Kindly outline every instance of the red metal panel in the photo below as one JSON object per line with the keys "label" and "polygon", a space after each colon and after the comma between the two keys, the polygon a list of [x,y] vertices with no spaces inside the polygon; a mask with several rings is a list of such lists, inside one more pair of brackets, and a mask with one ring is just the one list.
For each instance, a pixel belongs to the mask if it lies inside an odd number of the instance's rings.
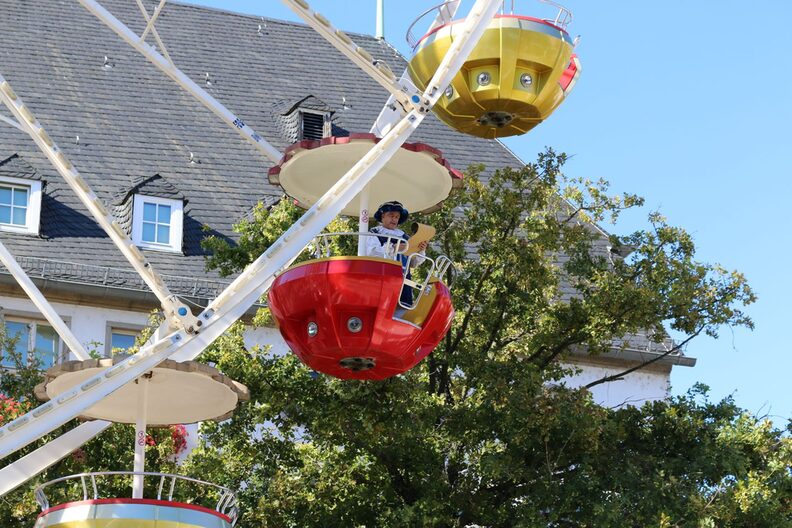
{"label": "red metal panel", "polygon": [[[449,290],[441,283],[434,284],[439,294],[421,328],[393,318],[402,286],[402,270],[399,264],[376,259],[348,259],[320,260],[300,265],[288,270],[276,279],[269,293],[269,306],[283,336],[290,348],[303,362],[314,370],[344,379],[384,379],[404,372],[412,368],[434,349],[450,328],[453,312]],[[341,359],[352,358],[373,358],[375,366],[369,370],[354,371],[340,365]],[[358,332],[351,332],[346,324],[352,316],[361,319],[363,328]],[[307,329],[310,322],[318,324],[318,333],[309,337]]]}

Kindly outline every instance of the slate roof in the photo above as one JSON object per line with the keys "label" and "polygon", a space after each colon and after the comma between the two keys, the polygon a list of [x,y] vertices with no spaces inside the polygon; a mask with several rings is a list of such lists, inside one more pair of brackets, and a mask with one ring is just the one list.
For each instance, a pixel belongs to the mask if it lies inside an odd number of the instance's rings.
{"label": "slate roof", "polygon": [[[155,268],[164,274],[216,278],[215,272],[206,272],[200,243],[204,223],[215,233],[233,239],[232,226],[260,200],[271,202],[281,195],[280,189],[269,184],[266,175],[272,163],[75,2],[68,0],[3,0],[0,4],[0,70],[108,206],[121,206],[117,199],[138,182],[159,176],[186,199],[184,255],[145,251]],[[334,131],[368,132],[388,94],[306,25],[237,14],[169,1],[156,24],[176,65],[280,150],[289,146],[277,117],[303,99],[333,109]],[[45,182],[40,236],[1,233],[3,241],[15,255],[64,261],[130,268],[27,135],[0,121],[0,161],[9,158],[20,174],[34,174]],[[464,168],[475,162],[493,168],[522,163],[498,142],[461,135],[430,116],[410,139],[438,146],[455,167]],[[399,72],[407,63],[391,46],[368,35],[350,35],[376,58]],[[133,0],[104,0],[101,4],[139,34],[146,25]],[[151,12],[157,2],[144,0]]]}

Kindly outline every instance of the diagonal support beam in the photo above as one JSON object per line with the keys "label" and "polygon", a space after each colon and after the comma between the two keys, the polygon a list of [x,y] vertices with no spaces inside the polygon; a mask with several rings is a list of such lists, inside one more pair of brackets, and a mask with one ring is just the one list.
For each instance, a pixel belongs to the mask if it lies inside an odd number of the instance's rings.
{"label": "diagonal support beam", "polygon": [[12,464],[0,469],[0,497],[12,491],[36,475],[44,471],[111,426],[111,422],[97,420],[84,423],[56,438],[50,441],[40,448],[24,456]]}
{"label": "diagonal support beam", "polygon": [[187,328],[189,332],[197,332],[201,324],[188,307],[169,291],[161,276],[155,270],[110,213],[63,151],[58,146],[37,119],[30,109],[14,91],[9,82],[0,73],[0,99],[18,120],[27,133],[45,155],[85,206],[96,221],[157,297],[162,305],[168,319],[171,323]]}
{"label": "diagonal support beam", "polygon": [[160,0],[160,2],[154,11],[153,15],[149,18],[147,13],[144,13],[146,17],[147,21],[147,25],[140,37],[140,41],[145,41],[148,33],[153,29],[155,23],[162,11],[167,0]]}
{"label": "diagonal support beam", "polygon": [[75,356],[80,360],[89,360],[90,356],[62,319],[18,263],[2,242],[0,242],[0,261],[13,276],[35,305],[53,327]]}
{"label": "diagonal support beam", "polygon": [[427,98],[421,108],[412,111],[402,120],[354,166],[288,230],[238,277],[200,316],[204,323],[204,330],[199,334],[189,335],[180,331],[144,347],[137,354],[85,381],[79,386],[67,390],[49,402],[18,418],[0,429],[0,459],[21,448],[81,413],[118,388],[153,368],[168,357],[181,361],[192,359],[244,314],[247,308],[264,294],[278,273],[287,267],[311,239],[318,234],[377,173],[424,119],[428,110],[439,98],[442,93],[440,87],[448,84],[464,61],[500,5],[497,0],[478,0],[462,28],[462,36],[452,46],[429,85]]}
{"label": "diagonal support beam", "polygon": [[4,122],[16,128],[21,131],[25,132],[25,130],[20,123],[1,114],[0,115],[0,121]]}
{"label": "diagonal support beam", "polygon": [[403,113],[411,111],[418,101],[414,98],[422,96],[411,82],[407,83],[401,82],[384,62],[374,60],[372,56],[364,49],[356,45],[347,34],[336,28],[321,14],[312,10],[306,0],[281,0],[288,7],[306,23],[330,43],[334,47],[373,79],[390,92],[403,109]]}
{"label": "diagonal support beam", "polygon": [[185,74],[159,53],[97,2],[93,0],[77,0],[84,7],[132,47],[138,51],[155,66],[172,79],[183,89],[237,132],[247,141],[274,163],[279,163],[282,157],[282,153],[269,143],[249,126],[194,82]]}
{"label": "diagonal support beam", "polygon": [[142,348],[137,354],[55,397],[51,401],[16,419],[0,429],[0,458],[20,449],[85,411],[122,386],[150,370],[169,357],[180,362],[194,358],[232,325],[256,301],[265,293],[278,273],[288,266],[302,250],[343,208],[357,193],[359,187],[371,179],[406,140],[421,120],[412,112],[384,139],[362,159],[289,229],[235,280],[200,316],[204,322],[202,331],[196,335],[178,331]]}
{"label": "diagonal support beam", "polygon": [[[403,116],[404,108],[394,95],[390,95],[370,130],[370,132],[380,137],[384,136],[398,121]],[[454,0],[444,5],[445,9],[440,8],[428,31],[430,33],[435,29],[450,22],[458,10],[460,0]],[[370,195],[369,188],[364,188],[359,196],[360,209],[358,223],[358,232],[363,233],[369,232],[369,219]],[[412,81],[406,68],[399,79],[399,83],[403,86],[412,86]],[[358,255],[364,255],[366,238],[360,236],[358,242]]]}
{"label": "diagonal support beam", "polygon": [[[372,127],[370,131],[380,137],[386,134],[389,130],[401,117],[403,112],[397,104],[396,99],[392,94],[386,102]],[[460,0],[454,0],[438,8],[438,13],[429,28],[427,34],[432,33],[435,29],[452,21],[460,5]],[[403,84],[412,82],[407,69],[402,72],[399,82]]]}
{"label": "diagonal support beam", "polygon": [[155,14],[154,18],[150,17],[146,9],[141,0],[136,0],[137,4],[147,23],[147,25],[143,33],[140,38],[141,41],[145,41],[145,38],[148,31],[152,33],[158,45],[165,57],[172,66],[176,66],[175,65],[160,36],[154,25],[156,19],[159,15],[159,9],[161,9],[166,0],[162,0],[159,6],[155,10]]}

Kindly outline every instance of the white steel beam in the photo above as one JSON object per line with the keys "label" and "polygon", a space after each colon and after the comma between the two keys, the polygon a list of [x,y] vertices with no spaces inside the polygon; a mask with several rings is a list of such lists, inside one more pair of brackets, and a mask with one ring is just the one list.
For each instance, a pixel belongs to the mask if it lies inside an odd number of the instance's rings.
{"label": "white steel beam", "polygon": [[[387,100],[370,131],[380,137],[384,136],[388,131],[402,116],[403,112],[397,104],[396,99],[391,95]],[[454,0],[438,8],[438,13],[426,33],[430,33],[435,29],[452,21],[460,5],[460,0]],[[407,68],[402,73],[399,82],[403,84],[412,83]]]}
{"label": "white steel beam", "polygon": [[0,428],[0,459],[21,448],[83,412],[123,385],[137,378],[171,356],[178,361],[192,359],[224,332],[256,301],[267,291],[277,273],[286,268],[297,255],[343,208],[357,193],[359,188],[372,178],[408,137],[423,117],[413,111],[364,157],[288,230],[238,277],[200,316],[204,324],[200,334],[188,334],[182,331],[175,332],[152,344],[142,347],[138,353],[55,397],[50,401]]}
{"label": "white steel beam", "polygon": [[[148,33],[155,30],[154,25],[156,21],[161,13],[167,0],[160,0],[160,2],[154,11],[153,15],[150,18],[144,7],[142,7],[143,12],[144,16],[147,21],[147,25],[143,32],[140,36],[140,41],[145,41]],[[154,36],[160,41],[158,35]],[[138,5],[142,6],[142,3],[139,2]],[[165,51],[164,46],[163,47],[163,51]]]}
{"label": "white steel beam", "polygon": [[36,118],[30,109],[14,91],[9,82],[0,73],[0,98],[22,125],[28,134],[53,165],[116,246],[161,302],[169,321],[183,326],[191,332],[198,331],[201,323],[192,313],[189,308],[170,292],[160,275],[156,271],[107,209],[63,151],[58,146]]}
{"label": "white steel beam", "polygon": [[133,470],[136,474],[133,477],[132,490],[132,499],[143,499],[143,493],[144,479],[142,474],[145,470],[145,452],[147,445],[146,438],[149,384],[150,374],[145,374],[136,380],[138,386],[137,390],[138,394],[135,435],[134,440],[134,455]]}
{"label": "white steel beam", "polygon": [[0,497],[12,491],[36,475],[44,471],[65,457],[112,425],[111,422],[97,420],[83,423],[73,429],[50,441],[40,448],[28,454],[0,470]]}
{"label": "white steel beam", "polygon": [[25,131],[21,124],[20,124],[16,121],[5,116],[1,114],[0,115],[0,121],[2,121],[16,128],[21,131],[25,132]]}
{"label": "white steel beam", "polygon": [[[174,66],[174,63],[168,52],[155,27],[154,24],[159,14],[155,9],[155,17],[153,22],[141,0],[136,0],[137,4],[147,23],[144,33],[141,35],[140,40],[145,41],[146,33],[150,30],[166,59]],[[166,0],[161,0],[160,9]]]}
{"label": "white steel beam", "polygon": [[334,47],[359,67],[373,79],[390,92],[403,108],[405,112],[410,111],[418,102],[415,98],[420,96],[420,92],[410,83],[401,83],[389,67],[383,61],[375,61],[371,55],[364,49],[356,45],[349,36],[342,31],[333,27],[329,20],[319,13],[312,10],[306,0],[281,0],[285,4]]}
{"label": "white steel beam", "polygon": [[185,74],[159,53],[102,6],[94,0],[78,0],[85,8],[132,47],[138,51],[155,66],[172,79],[183,89],[237,132],[263,154],[274,163],[279,163],[282,157],[282,153],[269,143],[249,126],[194,82]]}
{"label": "white steel beam", "polygon": [[118,388],[147,372],[168,357],[181,361],[193,359],[245,312],[247,308],[264,294],[278,273],[290,264],[297,255],[354,197],[379,171],[422,121],[431,107],[443,92],[439,87],[449,83],[484,30],[497,9],[499,2],[495,0],[478,0],[462,28],[461,37],[452,46],[429,85],[428,95],[419,108],[412,111],[401,121],[354,166],[290,228],[237,278],[200,316],[204,323],[203,331],[197,335],[178,331],[153,344],[145,346],[135,355],[62,393],[49,402],[20,417],[0,428],[0,459],[19,449],[83,412]]}
{"label": "white steel beam", "polygon": [[0,240],[0,261],[17,281],[20,286],[27,294],[33,303],[50,323],[67,346],[79,360],[89,360],[90,356],[49,302],[35,285],[5,246]]}
{"label": "white steel beam", "polygon": [[[380,137],[384,136],[398,121],[404,115],[404,110],[393,95],[390,95],[370,130],[370,132]],[[369,231],[370,210],[371,206],[369,188],[365,188],[359,195],[360,209],[358,231],[364,233]],[[429,28],[428,33],[452,20],[458,9],[461,0],[454,0],[445,5],[446,9],[438,8],[438,13]],[[398,81],[403,86],[412,85],[412,81],[406,68]],[[366,238],[361,236],[358,241],[358,255],[364,255]],[[378,38],[384,38],[384,28],[382,32],[383,37],[380,37],[380,25],[379,20],[381,4],[378,2]]]}

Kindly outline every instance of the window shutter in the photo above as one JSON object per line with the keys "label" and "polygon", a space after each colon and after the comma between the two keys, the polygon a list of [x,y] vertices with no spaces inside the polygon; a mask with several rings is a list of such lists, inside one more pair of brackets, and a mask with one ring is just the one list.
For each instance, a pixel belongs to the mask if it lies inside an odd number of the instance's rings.
{"label": "window shutter", "polygon": [[304,111],[300,113],[301,119],[301,135],[300,139],[311,140],[319,140],[329,135],[329,115],[321,113],[307,112]]}

